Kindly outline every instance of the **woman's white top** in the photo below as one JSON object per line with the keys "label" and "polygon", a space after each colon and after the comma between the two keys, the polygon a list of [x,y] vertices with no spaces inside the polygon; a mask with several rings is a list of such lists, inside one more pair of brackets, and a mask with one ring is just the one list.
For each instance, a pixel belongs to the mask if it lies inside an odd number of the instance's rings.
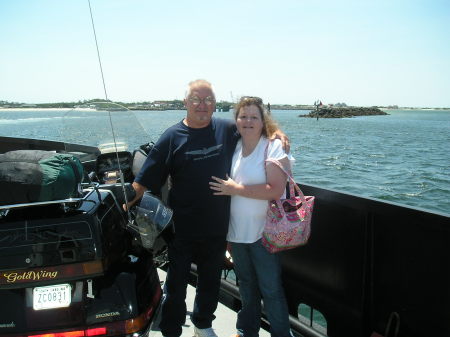
{"label": "woman's white top", "polygon": [[[227,240],[231,242],[244,243],[251,243],[255,242],[261,238],[265,223],[268,201],[249,198],[237,195],[231,196],[230,220]],[[253,185],[266,183],[265,158],[264,158],[266,146],[269,140],[262,135],[260,140],[251,154],[246,157],[242,157],[242,140],[239,140],[232,159],[231,178],[236,182],[243,185]],[[267,157],[279,160],[287,157],[293,162],[292,156],[286,154],[279,139],[271,141],[268,148]]]}

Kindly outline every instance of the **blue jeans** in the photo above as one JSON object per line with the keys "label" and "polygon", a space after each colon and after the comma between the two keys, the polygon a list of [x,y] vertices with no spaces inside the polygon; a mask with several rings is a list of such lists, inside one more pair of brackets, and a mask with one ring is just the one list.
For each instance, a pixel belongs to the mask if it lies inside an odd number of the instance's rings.
{"label": "blue jeans", "polygon": [[221,273],[223,267],[226,247],[226,242],[225,237],[217,237],[199,239],[181,238],[176,236],[168,245],[169,266],[164,287],[164,298],[162,304],[161,321],[159,326],[164,337],[165,336],[176,337],[182,335],[182,325],[184,324],[187,311],[185,300],[186,296],[186,291],[192,262],[197,263],[197,273],[198,277],[193,312],[191,316],[191,320],[196,327],[202,329],[211,327],[213,319],[215,318],[214,313],[218,305]]}
{"label": "blue jeans", "polygon": [[245,337],[257,337],[260,329],[261,311],[261,295],[263,299],[265,311],[270,323],[270,332],[272,337],[291,337],[288,308],[281,280],[281,267],[278,255],[269,253],[263,246],[260,239],[254,243],[231,243],[232,249],[232,255],[234,263],[234,269],[239,282],[239,290],[243,308],[239,311],[236,326],[238,334]]}

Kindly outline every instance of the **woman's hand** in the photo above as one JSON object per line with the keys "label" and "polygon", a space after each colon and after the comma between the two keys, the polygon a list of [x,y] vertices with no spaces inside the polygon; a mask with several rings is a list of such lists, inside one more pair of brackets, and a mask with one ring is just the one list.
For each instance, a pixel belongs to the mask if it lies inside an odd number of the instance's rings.
{"label": "woman's hand", "polygon": [[241,185],[237,183],[227,175],[226,176],[226,180],[213,176],[212,175],[212,179],[216,182],[213,182],[213,181],[209,183],[211,189],[215,191],[217,191],[212,194],[217,195],[234,195],[238,194],[238,190],[243,185]]}

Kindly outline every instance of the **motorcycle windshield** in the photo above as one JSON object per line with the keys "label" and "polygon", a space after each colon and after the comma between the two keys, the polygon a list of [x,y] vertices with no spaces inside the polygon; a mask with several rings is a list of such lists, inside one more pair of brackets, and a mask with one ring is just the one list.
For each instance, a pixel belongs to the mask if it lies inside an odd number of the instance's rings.
{"label": "motorcycle windshield", "polygon": [[121,105],[115,103],[105,102],[99,102],[97,103],[90,103],[88,108],[75,108],[66,112],[64,116],[61,137],[65,144],[66,151],[70,152],[78,150],[78,145],[94,146],[98,148],[101,153],[108,153],[118,151],[125,151],[136,148],[148,141],[149,137],[141,126],[135,115],[132,111]]}
{"label": "motorcycle windshield", "polygon": [[143,163],[143,157],[133,158],[133,152],[142,145],[148,143],[150,137],[144,130],[133,112],[121,105],[109,102],[90,103],[88,107],[71,109],[64,116],[61,137],[64,141],[65,152],[76,154],[82,162],[88,176],[94,181],[103,184],[131,183]]}

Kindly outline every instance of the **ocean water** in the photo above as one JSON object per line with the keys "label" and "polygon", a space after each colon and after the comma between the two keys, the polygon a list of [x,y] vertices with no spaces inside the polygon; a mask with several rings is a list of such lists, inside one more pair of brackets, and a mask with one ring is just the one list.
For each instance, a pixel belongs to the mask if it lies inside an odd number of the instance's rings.
{"label": "ocean water", "polygon": [[[450,214],[450,110],[389,110],[387,116],[368,116],[340,119],[325,119],[303,118],[297,117],[310,111],[276,110],[272,112],[280,127],[290,138],[295,159],[294,176],[297,182],[388,201],[420,208],[430,211]],[[69,141],[82,144],[95,145],[107,141],[112,141],[111,124],[114,128],[116,141],[126,141],[131,148],[149,141],[155,141],[166,128],[182,119],[185,115],[185,111],[136,111],[130,114],[116,112],[117,118],[110,119],[105,113],[96,112],[80,113],[54,110],[34,111],[0,111],[0,135],[5,136]],[[232,119],[232,112],[217,112],[215,116]]]}

